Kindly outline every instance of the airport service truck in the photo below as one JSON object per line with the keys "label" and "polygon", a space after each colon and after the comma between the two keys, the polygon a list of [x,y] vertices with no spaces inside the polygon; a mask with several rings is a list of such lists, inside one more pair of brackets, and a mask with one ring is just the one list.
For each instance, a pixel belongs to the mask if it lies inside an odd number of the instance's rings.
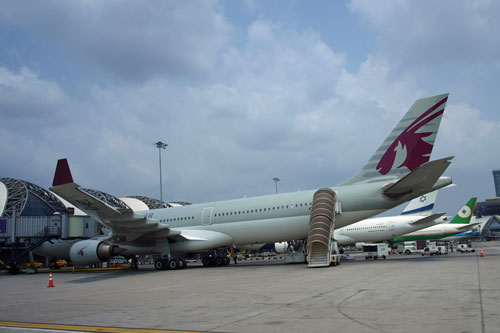
{"label": "airport service truck", "polygon": [[406,254],[419,253],[423,253],[427,245],[427,244],[426,240],[419,240],[415,241],[410,241],[404,242],[405,246],[404,247],[404,253]]}
{"label": "airport service truck", "polygon": [[436,242],[433,242],[427,241],[426,247],[425,247],[423,252],[421,253],[423,257],[425,255],[430,255],[430,256],[439,254],[438,248]]}
{"label": "airport service truck", "polygon": [[438,252],[438,254],[448,254],[449,252],[449,246],[448,242],[444,241],[437,241],[436,244]]}
{"label": "airport service truck", "polygon": [[383,243],[377,243],[375,244],[363,244],[362,246],[366,261],[367,260],[371,258],[375,260],[379,258],[381,258],[386,259],[386,258],[389,254],[389,249],[387,244]]}

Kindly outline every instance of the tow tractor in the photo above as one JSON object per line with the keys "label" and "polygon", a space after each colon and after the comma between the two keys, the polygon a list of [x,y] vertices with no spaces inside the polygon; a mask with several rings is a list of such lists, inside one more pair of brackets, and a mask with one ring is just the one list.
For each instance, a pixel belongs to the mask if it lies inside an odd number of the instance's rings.
{"label": "tow tractor", "polygon": [[471,241],[461,240],[460,240],[458,245],[456,250],[462,253],[469,252],[475,252],[475,250],[472,246]]}

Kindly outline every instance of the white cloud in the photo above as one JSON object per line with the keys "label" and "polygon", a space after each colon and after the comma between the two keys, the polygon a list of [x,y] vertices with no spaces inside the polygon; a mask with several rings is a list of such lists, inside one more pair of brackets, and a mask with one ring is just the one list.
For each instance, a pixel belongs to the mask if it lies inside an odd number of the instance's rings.
{"label": "white cloud", "polygon": [[378,1],[375,6],[372,1],[364,0],[352,0],[347,7],[354,12],[360,14],[377,34],[377,51],[389,56],[393,62],[401,63],[405,65],[420,66],[424,64],[440,64],[458,61],[463,62],[465,58],[472,62],[496,61],[500,48],[500,22],[497,18],[500,14],[500,3],[496,1],[484,1],[480,0],[462,1],[445,0],[432,2],[412,1]]}
{"label": "white cloud", "polygon": [[79,0],[70,2],[60,1],[30,2],[22,1],[5,1],[0,6],[0,18],[4,21],[23,28],[39,38],[57,45],[90,70],[98,68],[105,73],[109,73],[117,77],[135,81],[140,81],[161,75],[180,76],[194,76],[199,79],[210,73],[216,63],[217,55],[226,44],[232,29],[219,12],[216,2],[208,1],[190,1],[186,2],[166,1],[95,1]]}
{"label": "white cloud", "polygon": [[[16,119],[25,122],[35,122],[39,124],[46,124],[49,117],[57,121],[57,117],[62,114],[61,108],[66,102],[66,97],[64,92],[57,82],[40,78],[30,69],[23,67],[16,73],[4,67],[0,67],[0,108],[2,111],[0,117],[7,119],[11,122]],[[18,122],[13,125],[19,125]]]}
{"label": "white cloud", "polygon": [[[9,162],[2,163],[0,176],[17,176],[44,186],[50,183],[56,158],[68,157],[76,180],[86,186],[100,189],[121,196],[135,194],[158,196],[158,152],[152,144],[159,139],[170,144],[164,154],[164,176],[166,197],[171,200],[204,201],[270,193],[274,191],[273,177],[281,177],[280,190],[287,191],[333,185],[347,178],[363,165],[416,98],[445,92],[422,80],[416,71],[402,70],[393,56],[380,54],[378,50],[366,55],[355,72],[346,70],[348,55],[324,43],[322,31],[308,30],[296,31],[293,24],[257,18],[241,32],[242,40],[231,40],[232,26],[221,13],[216,2],[142,2],[119,8],[123,2],[85,2],[49,2],[21,8],[25,3],[6,2],[0,5],[0,18],[27,31],[27,35],[34,39],[50,40],[66,50],[65,59],[84,71],[92,67],[100,68],[99,75],[89,74],[90,79],[80,82],[83,97],[67,90],[62,81],[38,73],[51,73],[50,69],[24,66],[19,70],[0,67],[0,126],[0,156],[8,156]],[[497,141],[498,123],[486,121],[484,110],[473,103],[456,104],[448,105],[434,156],[455,154],[457,141],[461,146],[460,155],[471,156],[486,163],[495,163],[491,154],[485,159],[492,137]],[[362,2],[353,2],[351,9],[370,19],[381,41],[397,41],[398,30],[403,34],[415,34],[413,43],[401,44],[401,50],[393,45],[394,54],[424,45],[432,31],[407,32],[404,20],[412,3],[394,3],[399,15],[387,8],[389,15],[375,8],[369,13]],[[18,121],[25,131],[15,131],[8,127],[21,115],[31,122]],[[462,171],[466,168],[457,154],[454,164]],[[108,75],[129,80],[108,80]],[[424,62],[415,65],[429,69]],[[199,79],[208,74],[210,79]]]}
{"label": "white cloud", "polygon": [[496,142],[500,142],[500,123],[483,119],[480,110],[465,103],[448,105],[442,125],[442,137],[443,145],[451,151],[456,151],[457,154],[464,154],[463,165],[468,167],[472,165],[476,165],[479,160],[482,164],[492,165],[498,161],[497,157],[491,153],[491,143]]}

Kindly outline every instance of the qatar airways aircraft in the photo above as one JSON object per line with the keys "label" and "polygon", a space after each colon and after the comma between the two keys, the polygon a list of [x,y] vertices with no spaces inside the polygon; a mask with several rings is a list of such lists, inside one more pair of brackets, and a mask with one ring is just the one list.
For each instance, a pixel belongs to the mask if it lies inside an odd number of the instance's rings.
{"label": "qatar airways aircraft", "polygon": [[[308,234],[310,211],[315,190],[263,196],[144,211],[134,211],[119,199],[101,192],[84,188],[74,182],[66,158],[58,161],[51,190],[109,228],[112,233],[99,238],[79,241],[68,247],[67,252],[76,265],[96,264],[116,255],[156,254],[155,269],[176,269],[186,266],[185,258],[197,253],[208,253],[215,249],[242,244],[269,243],[306,238]],[[447,100],[449,94],[442,94],[417,100],[392,131],[362,169],[351,178],[337,186],[331,187],[336,197],[336,208],[335,227],[340,228],[390,209],[406,201],[451,184],[451,178],[441,176],[450,164],[451,157],[430,161],[430,157]],[[223,264],[224,258],[216,255],[215,262]],[[50,246],[45,243],[37,252],[43,254],[45,245]],[[359,133],[363,130],[359,125]]]}

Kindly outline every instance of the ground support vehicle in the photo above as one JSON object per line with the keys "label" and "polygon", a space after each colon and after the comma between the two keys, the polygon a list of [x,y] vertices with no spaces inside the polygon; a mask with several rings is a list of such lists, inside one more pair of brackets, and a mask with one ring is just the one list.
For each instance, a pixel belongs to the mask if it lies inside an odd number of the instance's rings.
{"label": "ground support vehicle", "polygon": [[365,244],[362,246],[366,261],[367,260],[371,258],[375,260],[379,258],[381,258],[386,259],[386,258],[389,254],[389,252],[388,245],[384,243],[378,243],[376,244]]}
{"label": "ground support vehicle", "polygon": [[338,245],[336,241],[332,241],[331,261],[330,265],[333,266],[335,266],[340,265],[340,261],[341,257]]}
{"label": "ground support vehicle", "polygon": [[418,240],[416,241],[410,241],[404,242],[405,246],[404,247],[404,253],[408,255],[414,253],[423,253],[428,243],[424,240]]}
{"label": "ground support vehicle", "polygon": [[460,241],[456,248],[457,251],[462,253],[471,252],[475,252],[475,248],[472,247],[471,241]]}
{"label": "ground support vehicle", "polygon": [[430,256],[439,254],[438,248],[436,244],[436,242],[430,242],[428,241],[424,250],[422,253],[422,256],[426,255],[430,255]]}
{"label": "ground support vehicle", "polygon": [[445,241],[437,241],[436,244],[438,252],[438,254],[448,254],[449,252],[449,243]]}

